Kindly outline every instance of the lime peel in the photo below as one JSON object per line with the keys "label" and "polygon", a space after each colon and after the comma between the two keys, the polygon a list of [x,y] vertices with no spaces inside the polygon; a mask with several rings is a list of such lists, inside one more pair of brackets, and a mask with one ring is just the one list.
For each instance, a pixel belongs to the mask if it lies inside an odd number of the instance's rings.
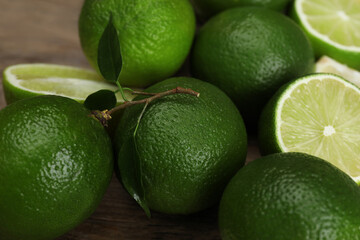
{"label": "lime peel", "polygon": [[[38,63],[31,64],[21,64],[10,66],[4,70],[4,81],[3,81],[6,99],[8,103],[24,98],[39,95],[57,95],[71,98],[82,103],[88,95],[102,89],[114,91],[118,89],[116,85],[107,82],[96,73],[95,71],[82,68],[52,64]],[[120,93],[117,93],[117,104],[121,103],[124,101]],[[126,94],[128,99],[132,99],[134,97],[128,90]]]}

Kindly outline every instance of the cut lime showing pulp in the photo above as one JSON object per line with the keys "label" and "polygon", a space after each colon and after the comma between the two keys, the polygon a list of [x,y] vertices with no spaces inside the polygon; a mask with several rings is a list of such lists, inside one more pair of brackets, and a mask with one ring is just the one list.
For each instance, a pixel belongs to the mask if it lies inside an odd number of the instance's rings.
{"label": "cut lime showing pulp", "polygon": [[321,73],[330,73],[338,75],[353,83],[359,87],[360,87],[360,72],[336,61],[333,59],[326,56],[321,57],[316,63],[316,72]]}
{"label": "cut lime showing pulp", "polygon": [[260,122],[259,135],[260,148],[262,153],[281,152],[304,152],[324,159],[330,162],[348,174],[358,183],[360,182],[360,89],[351,83],[336,75],[319,73],[310,75],[300,78],[281,88],[264,109]]}
{"label": "cut lime showing pulp", "polygon": [[[20,64],[11,66],[5,69],[3,73],[3,84],[6,100],[8,104],[24,98],[40,95],[57,95],[71,98],[81,103],[83,103],[87,96],[94,92],[103,89],[107,89],[115,91],[119,88],[115,85],[105,81],[94,71],[81,68],[50,64]],[[118,103],[122,103],[124,101],[119,92],[116,95]],[[126,96],[128,100],[134,98],[130,93],[126,92]]]}
{"label": "cut lime showing pulp", "polygon": [[293,9],[293,16],[301,25],[312,41],[315,51],[318,56],[327,55],[353,68],[360,69],[360,0],[296,0]]}

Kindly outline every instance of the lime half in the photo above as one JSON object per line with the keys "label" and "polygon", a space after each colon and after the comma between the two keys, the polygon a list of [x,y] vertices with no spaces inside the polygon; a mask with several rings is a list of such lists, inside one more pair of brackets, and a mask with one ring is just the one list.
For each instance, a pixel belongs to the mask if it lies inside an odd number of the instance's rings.
{"label": "lime half", "polygon": [[360,0],[296,0],[293,9],[293,16],[298,23],[302,26],[312,41],[315,51],[318,56],[326,55],[348,65],[349,66],[355,68],[360,69]]}
{"label": "lime half", "polygon": [[312,74],[298,79],[284,86],[278,91],[265,108],[260,119],[259,132],[259,142],[261,153],[266,154],[276,152],[304,152],[324,159],[330,162],[348,174],[359,184],[360,178],[360,89],[355,85],[336,75],[318,73],[320,74]]}
{"label": "lime half", "polygon": [[[3,73],[3,84],[6,100],[8,104],[21,99],[39,95],[57,95],[71,98],[81,103],[92,93],[102,89],[107,89],[115,91],[118,89],[116,85],[109,83],[104,80],[94,71],[81,68],[50,64],[21,64],[11,66],[5,69]],[[122,103],[124,101],[119,92],[116,95],[118,103]],[[126,92],[127,99],[132,99],[133,97],[130,92]]]}

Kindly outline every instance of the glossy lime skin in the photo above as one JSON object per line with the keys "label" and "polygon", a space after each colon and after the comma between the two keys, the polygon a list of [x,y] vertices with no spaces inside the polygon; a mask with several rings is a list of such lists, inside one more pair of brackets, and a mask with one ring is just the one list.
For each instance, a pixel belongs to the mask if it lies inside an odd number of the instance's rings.
{"label": "glossy lime skin", "polygon": [[258,118],[262,108],[268,100],[280,86],[293,79],[313,71],[314,65],[314,55],[309,40],[297,24],[283,14],[262,8],[246,7],[227,10],[210,19],[200,30],[195,42],[191,59],[193,74],[198,78],[216,85],[226,93],[237,105],[246,123],[256,124]]}
{"label": "glossy lime skin", "polygon": [[[245,128],[241,116],[236,107],[226,95],[218,88],[208,83],[192,78],[171,78],[156,84],[145,90],[149,92],[160,92],[180,86],[193,89],[201,94],[199,98],[191,95],[179,94],[167,96],[152,102],[145,111],[137,131],[136,141],[142,166],[142,177],[144,185],[145,197],[151,210],[173,214],[190,214],[204,209],[214,204],[220,199],[222,191],[229,180],[244,164],[247,150],[247,141]],[[143,105],[139,105],[126,109],[116,133],[116,140],[117,148],[119,150],[125,138],[132,134]]]}
{"label": "glossy lime skin", "polygon": [[123,63],[123,67],[121,72],[120,83],[126,86],[139,87],[145,87],[162,80],[174,74],[180,67],[185,60],[190,50],[195,32],[195,16],[193,8],[188,0],[178,0],[174,1],[164,0],[104,0],[100,1],[96,0],[85,0],[81,12],[79,23],[79,34],[83,50],[91,65],[98,70],[97,59],[98,43],[103,32],[109,20],[110,14],[112,14],[115,27],[118,33]]}
{"label": "glossy lime skin", "polygon": [[0,239],[15,240],[42,240],[53,239],[72,229],[92,214],[104,194],[112,175],[113,165],[113,159],[111,143],[105,130],[99,122],[88,116],[89,112],[80,104],[71,99],[55,96],[41,96],[17,101],[0,111],[0,213]]}
{"label": "glossy lime skin", "polygon": [[287,6],[293,0],[192,0],[192,2],[199,15],[204,18],[208,18],[220,12],[230,8],[251,6],[258,7],[262,7],[273,10],[278,11],[284,11]]}
{"label": "glossy lime skin", "polygon": [[223,240],[253,240],[257,239],[306,240],[320,239],[327,240],[339,239],[346,240],[360,240],[360,190],[356,183],[347,175],[329,163],[319,158],[302,153],[278,153],[257,159],[240,170],[229,183],[224,192],[219,209],[219,226]]}

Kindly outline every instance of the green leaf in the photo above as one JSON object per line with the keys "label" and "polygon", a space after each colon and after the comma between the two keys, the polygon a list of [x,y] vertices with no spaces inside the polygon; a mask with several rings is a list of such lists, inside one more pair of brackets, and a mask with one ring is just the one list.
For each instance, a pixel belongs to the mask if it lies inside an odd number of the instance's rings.
{"label": "green leaf", "polygon": [[103,77],[108,81],[112,82],[116,82],[120,74],[122,67],[122,59],[119,40],[117,31],[113,23],[113,17],[111,14],[109,21],[100,39],[98,47],[98,56],[97,61],[99,69]]}
{"label": "green leaf", "polygon": [[148,206],[146,201],[142,178],[142,167],[136,142],[136,133],[143,115],[149,103],[146,102],[140,114],[132,136],[129,136],[127,140],[123,144],[120,150],[118,157],[118,163],[121,179],[123,184],[125,188],[129,193],[143,209],[148,217],[152,216],[151,215],[150,210]]}
{"label": "green leaf", "polygon": [[89,95],[84,102],[84,105],[87,109],[92,110],[107,110],[111,109],[116,106],[117,100],[114,92],[110,90],[103,89]]}
{"label": "green leaf", "polygon": [[152,216],[151,215],[150,210],[145,199],[145,195],[142,181],[141,170],[141,160],[138,153],[137,149],[135,136],[130,136],[122,145],[118,157],[118,165],[123,186],[135,200],[143,209],[148,217]]}

